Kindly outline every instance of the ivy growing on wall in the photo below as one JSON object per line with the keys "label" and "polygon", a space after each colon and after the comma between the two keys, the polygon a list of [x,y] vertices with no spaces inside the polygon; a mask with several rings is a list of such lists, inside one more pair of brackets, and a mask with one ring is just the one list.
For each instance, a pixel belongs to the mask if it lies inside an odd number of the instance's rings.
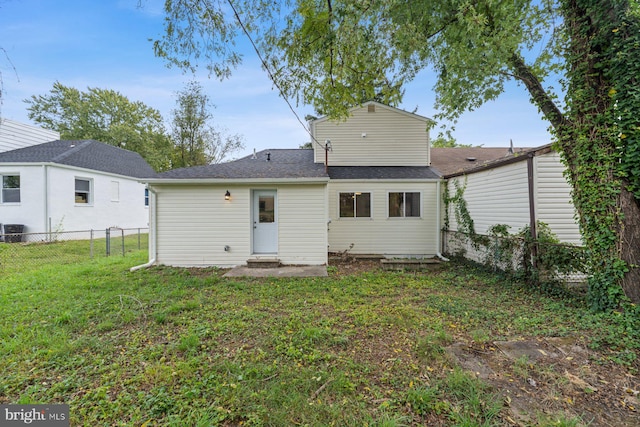
{"label": "ivy growing on wall", "polygon": [[466,234],[470,240],[475,250],[487,244],[487,237],[476,233],[473,219],[468,209],[466,201],[464,195],[467,183],[466,176],[463,185],[457,180],[452,180],[455,190],[453,196],[449,192],[449,186],[445,186],[444,199],[445,212],[444,223],[444,230],[449,230],[450,225],[449,214],[452,208],[456,221],[458,231]]}

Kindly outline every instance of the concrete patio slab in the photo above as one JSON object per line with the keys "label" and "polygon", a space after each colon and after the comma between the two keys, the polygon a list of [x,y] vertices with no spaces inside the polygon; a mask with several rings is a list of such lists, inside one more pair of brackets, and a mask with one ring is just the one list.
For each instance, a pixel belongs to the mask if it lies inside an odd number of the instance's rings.
{"label": "concrete patio slab", "polygon": [[241,266],[233,268],[222,276],[225,277],[324,277],[328,276],[327,269],[323,264],[322,266],[282,266],[275,268],[250,268],[246,266]]}

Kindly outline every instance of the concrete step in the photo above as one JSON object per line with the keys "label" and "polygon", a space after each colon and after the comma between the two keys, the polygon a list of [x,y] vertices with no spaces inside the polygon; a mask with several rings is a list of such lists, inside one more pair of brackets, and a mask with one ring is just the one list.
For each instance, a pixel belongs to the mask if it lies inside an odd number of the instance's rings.
{"label": "concrete step", "polygon": [[280,260],[276,258],[253,258],[247,260],[247,268],[278,268],[280,265]]}

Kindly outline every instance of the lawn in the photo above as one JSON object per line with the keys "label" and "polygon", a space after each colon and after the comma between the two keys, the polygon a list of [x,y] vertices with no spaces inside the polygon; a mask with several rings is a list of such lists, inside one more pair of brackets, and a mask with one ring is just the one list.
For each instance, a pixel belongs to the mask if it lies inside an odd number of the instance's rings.
{"label": "lawn", "polygon": [[[578,298],[553,297],[467,265],[448,263],[436,272],[408,273],[329,266],[329,278],[260,278],[226,279],[220,270],[158,267],[130,273],[128,267],[146,262],[144,251],[122,256],[89,260],[70,265],[44,264],[24,272],[3,277],[0,287],[0,403],[69,403],[72,425],[144,425],[207,426],[211,425],[400,426],[420,425],[463,426],[523,425],[528,426],[638,425],[638,325],[628,313],[598,314],[586,310]],[[539,357],[511,357],[502,349],[509,340],[539,345]]]}

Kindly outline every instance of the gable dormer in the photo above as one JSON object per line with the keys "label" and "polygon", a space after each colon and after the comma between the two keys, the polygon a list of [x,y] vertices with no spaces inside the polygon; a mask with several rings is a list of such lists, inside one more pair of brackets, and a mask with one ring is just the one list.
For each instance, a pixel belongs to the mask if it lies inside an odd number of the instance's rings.
{"label": "gable dormer", "polygon": [[325,163],[325,151],[323,147],[327,141],[331,141],[331,149],[328,154],[329,166],[426,166],[430,164],[429,140],[428,127],[431,119],[376,102],[370,101],[352,109],[346,121],[334,121],[323,117],[310,122],[310,129],[315,139],[320,144],[314,144],[314,162]]}

